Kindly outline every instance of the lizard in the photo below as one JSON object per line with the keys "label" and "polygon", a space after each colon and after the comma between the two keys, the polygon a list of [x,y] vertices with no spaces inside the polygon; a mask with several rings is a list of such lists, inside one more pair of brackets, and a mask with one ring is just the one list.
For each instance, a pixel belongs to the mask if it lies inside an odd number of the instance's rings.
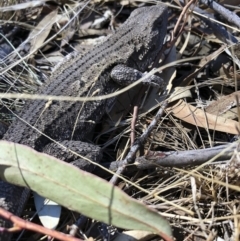
{"label": "lizard", "polygon": [[[109,94],[114,92],[123,86],[127,85],[139,79],[148,68],[156,59],[162,49],[167,29],[167,7],[162,4],[151,6],[138,8],[133,11],[128,19],[111,35],[102,43],[98,45],[84,55],[80,55],[76,53],[66,56],[63,62],[53,72],[47,84],[38,90],[38,94],[62,96],[92,96]],[[91,101],[87,102],[78,102],[34,100],[27,101],[19,117],[15,119],[2,139],[26,145],[38,151],[50,154],[64,161],[72,162],[76,162],[76,165],[85,170],[89,170],[89,166],[55,144],[51,139],[57,140],[68,148],[88,157],[94,161],[99,161],[101,151],[92,144],[84,142],[84,137],[95,127],[96,123],[100,121],[104,114],[107,107],[114,102],[112,97],[111,99]],[[4,181],[0,181],[0,206],[16,215],[20,216],[29,197],[30,190],[26,188],[13,185]],[[10,240],[11,234],[7,232],[0,233],[0,240]],[[3,227],[8,227],[12,225],[6,220],[0,218],[0,225]],[[162,80],[157,76],[153,77],[150,81],[154,81],[159,85]],[[123,74],[127,72],[127,77]],[[127,79],[124,83],[123,79]]]}

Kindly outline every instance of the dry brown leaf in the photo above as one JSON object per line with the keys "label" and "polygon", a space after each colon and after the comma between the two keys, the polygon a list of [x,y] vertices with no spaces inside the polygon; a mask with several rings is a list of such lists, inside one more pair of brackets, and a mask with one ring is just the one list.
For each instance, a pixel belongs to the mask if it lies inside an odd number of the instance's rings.
{"label": "dry brown leaf", "polygon": [[227,119],[211,114],[207,113],[201,109],[195,107],[187,103],[182,100],[179,100],[176,104],[167,108],[166,111],[169,112],[178,118],[188,123],[195,125],[199,127],[206,128],[213,130],[229,133],[234,134],[238,134],[237,128],[240,124],[236,121]]}
{"label": "dry brown leaf", "polygon": [[20,3],[13,5],[8,6],[0,7],[0,12],[15,11],[25,9],[32,8],[36,7],[43,6],[47,0],[41,0],[37,1],[29,1],[24,3]]}
{"label": "dry brown leaf", "polygon": [[237,119],[238,117],[238,107],[234,107],[236,108],[231,108],[231,109],[222,114],[221,113],[221,117],[228,119]]}
{"label": "dry brown leaf", "polygon": [[192,81],[193,77],[197,75],[209,62],[213,60],[223,52],[225,48],[225,45],[224,45],[211,54],[201,59],[200,63],[198,64],[199,66],[199,68],[198,68],[191,74],[184,79],[180,85],[181,86],[188,86]]}
{"label": "dry brown leaf", "polygon": [[173,92],[170,96],[169,99],[169,103],[177,100],[189,97],[192,97],[191,91],[190,91],[189,87],[175,87]]}
{"label": "dry brown leaf", "polygon": [[54,24],[57,18],[57,9],[55,9],[43,18],[40,22],[30,34],[28,38],[25,42],[29,42],[31,43],[31,47],[30,52],[31,52],[41,47],[47,37],[48,36],[53,24]]}
{"label": "dry brown leaf", "polygon": [[229,95],[222,97],[218,100],[214,101],[212,101],[208,107],[206,107],[205,111],[214,115],[220,115],[224,113],[233,107],[236,106],[237,102],[236,99],[237,97],[240,102],[240,90]]}

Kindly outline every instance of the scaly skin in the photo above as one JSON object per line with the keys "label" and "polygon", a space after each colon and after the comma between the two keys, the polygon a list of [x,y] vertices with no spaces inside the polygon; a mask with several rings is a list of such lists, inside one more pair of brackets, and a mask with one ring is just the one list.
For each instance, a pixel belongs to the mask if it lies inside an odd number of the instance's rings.
{"label": "scaly skin", "polygon": [[[76,54],[72,54],[64,59],[63,63],[56,68],[46,86],[39,91],[39,94],[49,95],[80,96],[104,95],[111,93],[120,88],[120,85],[111,79],[110,75],[113,68],[120,64],[136,69],[142,72],[146,71],[148,67],[156,58],[159,52],[162,48],[164,38],[166,34],[167,22],[167,8],[161,4],[156,6],[140,8],[134,10],[126,22],[112,35],[103,43],[92,50],[83,56]],[[88,132],[92,130],[96,122],[101,119],[110,100],[95,101],[82,103],[83,102],[68,102],[64,101],[60,102],[54,101],[33,100],[28,102],[24,107],[20,117],[31,125],[31,127],[18,119],[13,122],[3,139],[10,141],[27,145],[38,151],[43,152],[51,141],[46,137],[32,128],[32,126],[54,139],[58,141],[63,141],[72,139],[78,141],[83,141]],[[0,181],[0,206],[19,216],[22,212],[27,201],[30,190]],[[0,240],[9,241],[11,235],[5,233],[0,236]],[[1,220],[1,226],[9,226],[8,222]],[[80,109],[80,114],[78,120],[76,118]]]}

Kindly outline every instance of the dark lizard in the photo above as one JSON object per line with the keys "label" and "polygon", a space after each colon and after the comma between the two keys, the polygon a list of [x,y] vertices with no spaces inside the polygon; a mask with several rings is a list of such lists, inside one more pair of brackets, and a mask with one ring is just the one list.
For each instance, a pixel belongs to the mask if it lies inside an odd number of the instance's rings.
{"label": "dark lizard", "polygon": [[[53,73],[47,85],[42,88],[38,93],[46,95],[81,96],[90,96],[105,95],[114,92],[122,86],[134,82],[140,77],[142,72],[148,70],[148,66],[154,62],[162,48],[167,26],[167,8],[161,4],[156,6],[139,8],[133,11],[127,21],[112,35],[103,43],[95,47],[89,52],[82,56],[76,54],[72,54],[64,59],[64,62]],[[64,151],[60,151],[62,156],[57,155],[60,148],[44,135],[60,142],[65,146],[83,155],[85,155],[94,161],[99,161],[99,148],[95,148],[92,144],[84,143],[84,138],[94,127],[96,123],[100,121],[105,112],[106,107],[113,102],[113,99],[87,102],[48,101],[38,100],[27,101],[19,118],[15,119],[3,139],[29,146],[40,152],[48,153],[62,160],[70,162],[75,161],[78,166],[84,169],[89,169],[82,160],[78,160],[70,153],[65,152],[66,155],[62,155]],[[20,215],[29,196],[30,190],[1,181],[0,184],[0,206],[3,207],[16,215]],[[0,235],[0,240],[10,240],[11,234],[5,232]],[[10,224],[2,219],[0,225],[6,227]],[[126,82],[123,81],[125,72],[128,73]],[[153,77],[152,80],[158,82],[159,77]]]}

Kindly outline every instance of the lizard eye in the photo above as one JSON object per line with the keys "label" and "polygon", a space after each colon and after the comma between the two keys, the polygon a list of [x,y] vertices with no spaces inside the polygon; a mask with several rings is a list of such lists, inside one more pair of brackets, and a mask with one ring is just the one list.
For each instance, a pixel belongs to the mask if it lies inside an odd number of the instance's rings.
{"label": "lizard eye", "polygon": [[156,24],[157,27],[161,27],[162,25],[162,18],[158,19],[158,20]]}

